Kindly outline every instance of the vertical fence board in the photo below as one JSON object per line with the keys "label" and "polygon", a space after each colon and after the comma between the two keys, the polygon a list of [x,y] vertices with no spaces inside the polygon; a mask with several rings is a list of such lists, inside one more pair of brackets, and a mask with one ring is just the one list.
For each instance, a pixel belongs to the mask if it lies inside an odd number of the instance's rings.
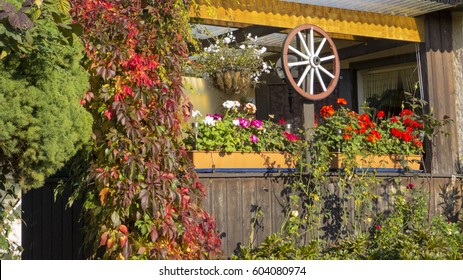
{"label": "vertical fence board", "polygon": [[63,209],[65,202],[63,204],[63,197],[60,195],[58,195],[52,206],[52,259],[58,260],[63,258],[63,249],[62,251],[63,236],[61,224],[63,212]]}
{"label": "vertical fence board", "polygon": [[269,180],[262,178],[256,179],[257,200],[257,204],[262,208],[263,218],[262,229],[257,236],[257,242],[260,243],[264,240],[266,236],[270,235],[272,232],[272,223],[273,217],[271,209],[271,199],[270,184]]}
{"label": "vertical fence board", "polygon": [[52,222],[51,218],[52,216],[53,194],[53,190],[51,185],[47,185],[42,188],[42,217],[43,221],[42,226],[42,254],[41,258],[48,260],[52,259],[52,240],[48,237],[52,235]]}
{"label": "vertical fence board", "polygon": [[273,219],[272,222],[272,232],[279,232],[285,217],[284,212],[284,207],[287,203],[284,194],[284,185],[279,183],[279,179],[270,178],[269,181],[271,200],[271,211]]}
{"label": "vertical fence board", "polygon": [[211,201],[212,205],[212,211],[215,218],[218,231],[222,234],[222,247],[224,250],[228,250],[228,239],[227,234],[228,230],[226,220],[226,214],[227,216],[226,207],[226,179],[216,179],[212,185],[214,189],[214,196]]}
{"label": "vertical fence board", "polygon": [[[256,195],[256,186],[254,178],[241,178],[242,186],[242,230],[242,243],[247,246],[249,242],[257,243],[253,240],[250,240],[251,233],[252,229],[253,219],[255,219],[255,214],[256,200],[257,202]],[[258,226],[256,230],[260,230]]]}
{"label": "vertical fence board", "polygon": [[233,179],[235,178],[227,180],[226,199],[227,197],[226,204],[223,209],[226,209],[227,216],[226,217],[226,222],[228,231],[227,234],[227,247],[229,252],[231,252],[237,248],[238,244],[237,240],[242,240],[242,234],[241,227],[236,225],[241,225],[241,217],[243,216],[242,197],[241,181],[239,178]]}
{"label": "vertical fence board", "polygon": [[32,216],[33,219],[30,225],[34,239],[33,239],[31,251],[32,253],[32,259],[42,259],[42,226],[43,222],[42,211],[42,190],[31,190],[30,193],[32,196],[33,203]]}

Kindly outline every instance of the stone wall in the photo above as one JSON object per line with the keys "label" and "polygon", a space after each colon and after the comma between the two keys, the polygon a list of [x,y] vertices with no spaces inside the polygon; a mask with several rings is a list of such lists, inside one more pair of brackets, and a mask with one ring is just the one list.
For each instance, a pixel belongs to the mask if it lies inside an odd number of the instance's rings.
{"label": "stone wall", "polygon": [[463,111],[463,12],[452,12],[453,26],[452,25],[453,32],[453,48],[455,57],[454,62],[455,89],[456,95],[456,124],[458,136],[459,141],[458,142],[459,147],[458,152],[460,159],[460,166],[463,165]]}

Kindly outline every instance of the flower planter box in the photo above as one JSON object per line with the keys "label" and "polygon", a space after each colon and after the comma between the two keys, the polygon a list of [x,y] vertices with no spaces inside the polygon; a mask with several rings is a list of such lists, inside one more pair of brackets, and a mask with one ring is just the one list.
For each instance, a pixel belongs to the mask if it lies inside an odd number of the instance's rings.
{"label": "flower planter box", "polygon": [[191,151],[187,153],[195,166],[195,170],[200,173],[225,172],[289,172],[295,170],[295,163],[289,154],[282,152],[230,152],[232,153],[219,152]]}
{"label": "flower planter box", "polygon": [[[358,164],[358,169],[375,169],[380,172],[393,172],[416,171],[420,171],[421,155],[402,155],[393,154],[389,155],[380,155],[370,156],[364,157],[360,155],[356,156],[356,161]],[[331,153],[331,169],[341,169],[345,167],[345,158],[342,153]]]}

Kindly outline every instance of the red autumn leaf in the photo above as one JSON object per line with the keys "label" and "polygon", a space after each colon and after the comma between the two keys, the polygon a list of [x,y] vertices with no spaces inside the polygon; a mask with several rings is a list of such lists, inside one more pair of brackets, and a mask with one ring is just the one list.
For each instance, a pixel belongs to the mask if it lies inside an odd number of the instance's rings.
{"label": "red autumn leaf", "polygon": [[101,235],[100,242],[99,246],[104,246],[107,242],[109,232],[105,232]]}
{"label": "red autumn leaf", "polygon": [[109,238],[106,244],[106,245],[108,249],[112,249],[112,247],[113,247],[115,243],[115,239],[113,235],[111,238]]}
{"label": "red autumn leaf", "polygon": [[126,235],[128,233],[128,229],[127,226],[123,225],[121,225],[120,224],[119,229],[122,233]]}
{"label": "red autumn leaf", "polygon": [[126,236],[120,236],[119,239],[120,244],[121,248],[123,248],[127,242],[128,241],[128,237]]}
{"label": "red autumn leaf", "polygon": [[109,188],[106,187],[102,189],[99,194],[100,201],[103,206],[105,203],[105,199],[109,191]]}

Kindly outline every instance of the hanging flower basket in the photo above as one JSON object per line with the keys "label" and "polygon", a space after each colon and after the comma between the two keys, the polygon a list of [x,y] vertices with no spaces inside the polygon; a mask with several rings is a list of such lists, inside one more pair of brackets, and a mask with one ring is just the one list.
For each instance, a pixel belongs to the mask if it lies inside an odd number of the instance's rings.
{"label": "hanging flower basket", "polygon": [[248,90],[251,84],[250,73],[243,71],[226,71],[222,72],[218,71],[214,74],[213,80],[216,87],[223,92],[230,94],[245,94]]}

